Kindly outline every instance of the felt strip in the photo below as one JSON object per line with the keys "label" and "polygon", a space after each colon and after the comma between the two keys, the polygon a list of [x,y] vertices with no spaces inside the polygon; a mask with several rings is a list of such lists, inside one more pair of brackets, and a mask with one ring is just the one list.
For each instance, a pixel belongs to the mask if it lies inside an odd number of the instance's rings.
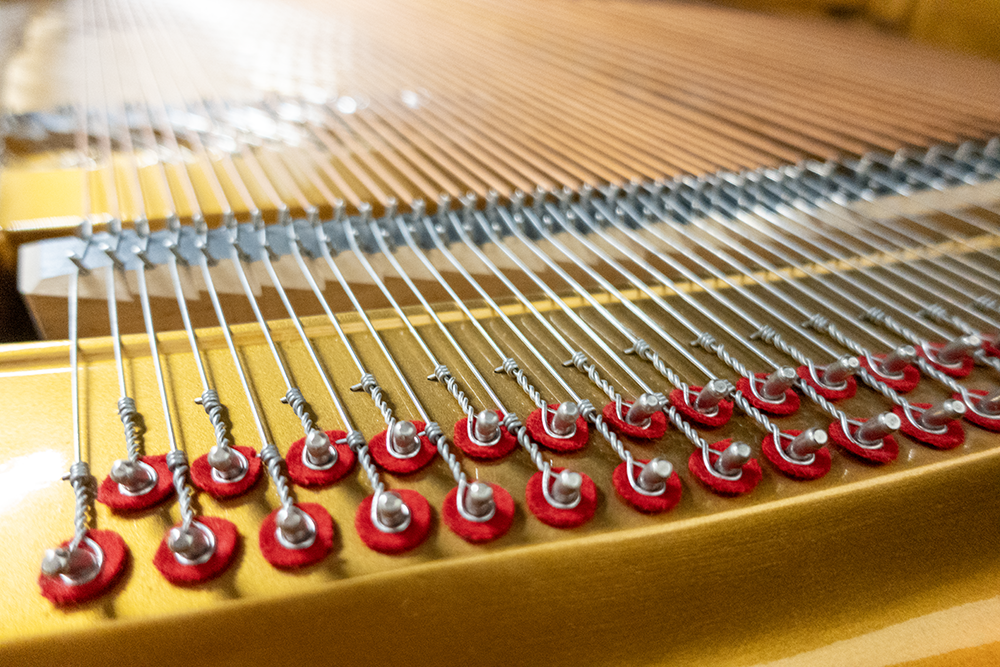
{"label": "felt strip", "polygon": [[[516,438],[512,435],[501,425],[501,434],[499,440],[491,446],[478,445],[469,438],[468,431],[468,417],[456,422],[453,434],[453,439],[457,447],[469,457],[481,460],[494,460],[504,457],[516,448],[518,444]],[[504,415],[501,411],[496,411],[502,423]]]}
{"label": "felt strip", "polygon": [[[436,453],[436,447],[424,436],[420,436],[421,447],[415,456],[408,458],[397,458],[388,451],[386,441],[387,431],[384,430],[369,440],[369,450],[372,457],[379,466],[390,472],[402,475],[411,474],[427,466],[433,459]],[[419,434],[424,431],[426,424],[421,421],[412,421]]]}
{"label": "felt strip", "polygon": [[[790,388],[785,391],[784,399],[779,403],[773,403],[761,400],[751,391],[750,381],[746,378],[741,377],[737,382],[736,387],[738,391],[742,392],[750,404],[765,413],[776,416],[784,416],[791,415],[799,409],[800,405],[800,400],[794,389]],[[769,373],[758,373],[754,375],[761,379],[766,379]]]}
{"label": "felt strip", "polygon": [[[575,528],[589,521],[595,513],[597,502],[597,491],[596,486],[590,477],[582,473],[583,482],[580,491],[580,501],[575,508],[567,509],[560,509],[552,506],[545,499],[542,487],[543,472],[538,471],[529,479],[525,493],[526,504],[533,515],[543,523],[558,528]],[[561,472],[564,468],[551,468],[553,474]]]}
{"label": "felt strip", "polygon": [[109,477],[105,477],[98,490],[97,500],[111,508],[115,513],[125,513],[136,512],[148,509],[164,501],[174,493],[174,487],[172,481],[172,474],[166,465],[166,454],[155,456],[142,456],[139,460],[151,466],[157,472],[157,480],[155,486],[145,494],[133,496],[122,494],[119,489],[119,485]]}
{"label": "felt strip", "polygon": [[[900,419],[902,423],[900,430],[906,435],[919,442],[937,449],[944,450],[953,449],[963,444],[965,439],[964,430],[959,420],[950,420],[946,425],[945,433],[932,433],[916,426],[907,418],[903,409],[899,406],[894,406],[893,411]],[[925,409],[932,407],[929,403],[912,403],[911,405],[916,408]]]}
{"label": "felt strip", "polygon": [[[609,402],[603,409],[602,414],[605,420],[616,430],[622,434],[635,439],[650,440],[662,438],[668,427],[666,416],[661,410],[650,415],[648,425],[644,427],[640,425],[633,425],[618,417],[616,406],[615,402]],[[627,409],[623,405],[623,411]]]}
{"label": "felt strip", "polygon": [[[876,369],[871,366],[865,356],[860,356],[859,360],[863,368],[867,369],[875,378],[883,382],[898,393],[903,394],[910,392],[919,384],[920,376],[919,370],[914,365],[906,365],[902,370],[902,376],[897,378],[887,377],[883,375]],[[872,355],[875,359],[880,360],[884,359],[887,355]]]}
{"label": "felt strip", "polygon": [[[844,450],[866,462],[877,464],[885,464],[894,461],[898,455],[898,444],[892,435],[884,436],[882,447],[875,449],[866,449],[859,446],[845,434],[839,421],[831,423],[828,432],[831,440]],[[851,426],[851,434],[855,432],[858,426]],[[863,422],[868,420],[858,420]]]}
{"label": "felt strip", "polygon": [[369,496],[362,501],[355,515],[355,528],[364,543],[372,550],[387,554],[396,554],[411,550],[419,545],[427,538],[431,525],[431,508],[426,499],[416,491],[401,489],[392,491],[399,495],[410,511],[411,521],[406,529],[397,533],[387,533],[378,529],[371,521],[371,506],[374,496]]}
{"label": "felt strip", "polygon": [[[974,424],[989,431],[1000,432],[1000,416],[996,417],[987,417],[976,413],[970,409],[965,412],[965,419]],[[970,397],[978,406],[978,400],[989,392],[982,390],[969,390]],[[956,394],[952,397],[958,400],[962,400],[961,394]]]}
{"label": "felt strip", "polygon": [[266,560],[274,567],[280,569],[294,569],[314,564],[324,559],[333,550],[335,527],[332,517],[322,505],[311,503],[301,503],[296,506],[312,518],[316,527],[316,536],[312,545],[303,549],[290,549],[283,546],[276,536],[277,525],[276,520],[278,510],[271,512],[263,521],[259,533],[259,547]]}
{"label": "felt strip", "polygon": [[854,396],[857,390],[857,384],[856,379],[852,376],[847,378],[844,383],[846,385],[841,389],[833,389],[816,382],[809,371],[808,366],[798,366],[797,372],[801,380],[813,388],[823,397],[831,401],[836,401],[848,399]]}
{"label": "felt strip", "polygon": [[[706,415],[695,409],[693,405],[686,403],[684,399],[684,392],[679,389],[673,389],[668,397],[672,405],[687,419],[707,428],[718,428],[728,423],[733,414],[733,403],[728,400],[721,400],[717,407],[717,412],[713,415]],[[689,386],[693,397],[704,388],[698,386]]]}

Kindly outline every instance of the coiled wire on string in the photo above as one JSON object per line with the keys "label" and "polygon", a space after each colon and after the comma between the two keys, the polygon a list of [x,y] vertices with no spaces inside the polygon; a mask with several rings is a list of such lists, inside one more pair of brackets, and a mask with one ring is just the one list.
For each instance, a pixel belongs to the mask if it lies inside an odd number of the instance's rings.
{"label": "coiled wire on string", "polygon": [[123,425],[128,456],[129,460],[134,463],[138,462],[141,455],[142,439],[143,430],[134,398],[123,396],[117,403],[118,414]]}

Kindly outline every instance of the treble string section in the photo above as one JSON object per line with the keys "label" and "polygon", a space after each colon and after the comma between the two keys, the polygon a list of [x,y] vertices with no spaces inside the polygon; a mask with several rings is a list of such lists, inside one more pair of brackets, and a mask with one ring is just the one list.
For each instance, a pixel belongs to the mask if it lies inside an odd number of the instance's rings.
{"label": "treble string section", "polygon": [[[510,494],[502,486],[477,479],[470,483],[458,459],[452,451],[447,439],[443,433],[433,441],[441,457],[446,463],[457,485],[445,498],[442,514],[445,524],[462,538],[472,542],[486,542],[500,537],[508,531],[513,520],[514,504]],[[439,383],[449,392],[466,414],[470,424],[468,432],[487,447],[498,444],[502,435],[497,412],[484,411],[485,418],[478,419],[469,399],[448,367],[438,359],[365,255],[352,245],[363,268],[381,292],[426,357],[433,370],[428,379]],[[413,294],[418,295],[427,311],[439,323],[437,316],[422,297],[386,242],[386,231],[373,221],[367,229],[378,250],[407,285]],[[353,245],[357,243],[355,229],[348,223],[346,230]],[[391,205],[387,212],[386,221],[390,221],[394,214]],[[364,212],[359,225],[365,222]]]}
{"label": "treble string section", "polygon": [[[696,478],[714,492],[724,495],[739,495],[753,490],[762,477],[760,465],[752,456],[752,450],[744,443],[725,440],[709,445],[674,405],[668,405],[664,399],[657,407],[696,447],[688,461],[688,468]],[[507,230],[525,246],[604,319],[635,349],[648,346],[532,241],[524,233],[523,226],[530,221],[536,228],[541,226],[533,210],[523,206],[522,193],[515,193],[513,213],[497,209],[492,197],[488,203],[486,215],[478,217],[481,225],[489,225],[489,217],[493,216],[496,223],[502,220]],[[496,230],[487,228],[486,233],[502,252],[518,266],[593,342],[647,392],[652,391],[587,323],[505,244],[500,241]],[[608,392],[613,402],[604,408],[608,418],[624,433],[629,433],[627,415],[621,419],[617,400]],[[665,377],[676,380],[675,387],[683,389],[683,382],[675,371],[661,362]],[[578,354],[568,362],[590,375],[593,371]],[[716,379],[706,367],[688,355],[688,359],[710,380]],[[544,230],[539,230],[551,244],[569,257],[568,251]],[[575,261],[592,278],[600,278],[583,263]],[[617,292],[607,281],[600,280],[601,286]],[[539,211],[543,200],[540,192],[538,197]],[[668,342],[676,342],[667,335]]]}
{"label": "treble string section", "polygon": [[[627,404],[612,383],[602,377],[597,366],[582,349],[574,347],[480,248],[473,249],[490,271],[565,351],[570,358],[562,365],[574,367],[585,375],[611,402],[600,412],[587,400],[577,399],[581,417],[593,425],[622,462],[614,471],[613,482],[620,496],[636,509],[647,512],[660,512],[670,510],[679,502],[681,493],[679,478],[668,460],[658,457],[648,460],[636,459],[615,430],[639,439],[660,439],[666,431],[668,417],[673,420],[669,410],[664,411],[667,398],[654,390],[616,355],[604,341],[543,281],[519,258],[498,240],[487,219],[474,210],[475,200],[473,194],[466,197],[462,219],[453,213],[452,226],[463,241],[473,247],[469,232],[475,232],[474,221],[490,241],[545,293],[601,351],[617,365],[642,392],[633,402]],[[687,423],[677,418],[675,423],[698,448],[704,450],[708,446]],[[495,197],[491,194],[488,211],[494,211]],[[515,192],[515,210],[519,207]],[[729,475],[742,475],[730,470]]]}
{"label": "treble string section", "polygon": [[115,532],[89,528],[94,516],[94,502],[97,484],[83,455],[80,406],[79,371],[78,309],[80,276],[88,271],[80,268],[89,243],[81,254],[73,254],[75,268],[69,273],[68,300],[68,327],[71,398],[73,462],[66,477],[72,488],[75,500],[73,538],[59,546],[45,551],[38,580],[42,595],[59,607],[71,606],[102,595],[116,582],[124,570],[129,551],[123,539]]}
{"label": "treble string section", "polygon": [[[661,338],[686,357],[691,356],[688,350],[634,302],[617,289],[551,233],[550,227],[555,221],[563,231],[627,280],[653,303],[687,329],[701,346],[705,346],[742,375],[738,388],[728,387],[734,404],[754,420],[765,432],[762,450],[767,458],[782,472],[796,479],[817,479],[829,471],[831,462],[829,452],[823,448],[827,441],[827,433],[822,429],[814,426],[804,430],[782,431],[764,412],[780,413],[794,409],[797,397],[786,394],[790,386],[780,382],[772,395],[766,394],[769,379],[775,383],[790,374],[782,367],[740,337],[736,331],[686,292],[677,288],[667,277],[629,249],[599,229],[589,215],[588,207],[597,205],[587,197],[582,204],[570,208],[564,199],[565,209],[550,203],[540,217],[527,213],[544,238],[623,304],[628,310]],[[584,225],[586,231],[603,239],[658,280],[767,364],[775,368],[773,381],[769,376],[758,377],[753,374],[707,332],[700,330],[645,283],[573,226],[578,220]],[[628,352],[640,354],[651,361],[655,354],[643,340],[638,343],[632,342]],[[836,419],[846,419],[845,415],[814,391],[812,397]],[[685,402],[682,390],[674,394],[675,407],[693,407],[690,402]],[[699,362],[698,367],[707,371]]]}
{"label": "treble string section", "polygon": [[[424,201],[416,200],[410,221],[415,231],[423,233],[459,274],[479,295],[488,306],[572,400],[561,403],[554,411],[514,357],[504,351],[422,251],[403,221],[397,225],[423,263],[445,289],[453,301],[496,354],[500,365],[495,368],[495,373],[504,373],[513,379],[538,409],[533,415],[543,424],[538,427],[547,435],[551,432],[558,436],[545,439],[546,448],[559,452],[576,451],[585,446],[588,435],[585,421],[579,418],[578,398],[572,389],[503,310],[454,255],[438,234],[433,221],[424,214]],[[596,509],[596,485],[588,476],[565,467],[556,467],[546,459],[532,433],[511,410],[503,414],[502,425],[520,444],[538,470],[527,483],[525,495],[528,508],[540,521],[556,528],[572,528],[582,525],[592,518]],[[552,413],[552,423],[548,425],[548,413]]]}
{"label": "treble string section", "polygon": [[[773,326],[763,324],[705,280],[675,259],[671,253],[675,246],[693,245],[705,248],[698,240],[693,226],[687,231],[678,230],[678,238],[670,239],[652,225],[642,225],[648,234],[663,241],[668,246],[655,256],[675,270],[719,304],[752,327],[754,333],[745,339],[719,318],[717,314],[676,284],[668,277],[602,229],[594,217],[606,220],[625,237],[640,247],[648,247],[650,240],[624,224],[624,212],[635,212],[627,197],[611,206],[617,195],[612,195],[601,202],[586,196],[574,211],[587,230],[622,253],[688,304],[716,322],[718,326],[743,346],[770,364],[776,364],[750,343],[761,331],[776,332]],[[795,387],[835,420],[829,432],[836,442],[849,451],[868,460],[886,462],[896,457],[897,449],[890,433],[899,428],[898,419],[891,413],[880,414],[871,420],[851,419],[832,402],[852,394],[856,387],[851,376],[860,370],[855,357],[841,357],[821,368],[796,347],[782,341],[779,350],[802,364],[798,371],[789,368],[789,387]],[[804,453],[796,453],[799,447],[809,450],[818,446],[816,435],[822,431],[808,430],[797,433],[780,431],[765,439],[764,452],[776,467],[793,477],[818,475],[822,470]],[[782,407],[781,397],[769,394],[766,387],[767,376],[742,371],[741,392],[752,407],[778,414],[793,411]],[[684,254],[711,277],[727,285],[735,293],[759,307],[764,312],[771,312],[772,308],[741,285],[694,252]],[[721,358],[727,365],[745,367],[707,332],[701,332],[683,318],[678,320],[696,336],[694,343]],[[834,352],[806,331],[804,338],[826,352]],[[722,249],[711,248],[713,254],[719,261],[734,262]],[[643,291],[658,305],[664,302],[647,286]],[[798,398],[787,394],[783,399],[797,404]],[[856,430],[870,422],[859,437]],[[591,206],[597,211],[593,218],[587,210]],[[819,456],[826,460],[828,453],[823,451]],[[743,275],[751,275],[743,266]],[[799,468],[791,463],[799,459]],[[573,229],[569,233],[579,236]]]}
{"label": "treble string section", "polygon": [[[352,445],[374,493],[362,501],[355,516],[355,529],[368,547],[381,553],[400,553],[415,548],[425,540],[430,527],[430,505],[420,493],[406,489],[387,491],[375,463],[399,475],[414,472],[430,463],[436,450],[436,443],[429,438],[440,433],[440,428],[434,423],[429,431],[426,423],[397,420],[392,408],[383,396],[383,391],[373,373],[368,370],[329,304],[302,252],[301,241],[290,225],[287,229],[291,239],[291,251],[301,271],[360,374],[361,381],[350,389],[367,393],[383,418],[386,429],[366,443],[363,438],[356,438]],[[331,240],[322,224],[315,224],[314,231],[320,255],[380,348],[390,365],[397,374],[421,415],[425,414],[402,375],[330,252]],[[333,225],[344,224],[343,202],[337,201]]]}

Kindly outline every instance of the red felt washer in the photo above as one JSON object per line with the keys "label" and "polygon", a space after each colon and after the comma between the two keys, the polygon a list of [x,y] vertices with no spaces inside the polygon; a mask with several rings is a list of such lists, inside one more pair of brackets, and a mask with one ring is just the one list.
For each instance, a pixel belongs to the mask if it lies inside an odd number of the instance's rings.
{"label": "red felt washer", "polygon": [[[898,393],[905,394],[915,389],[919,382],[920,378],[919,370],[914,365],[908,365],[903,368],[901,377],[892,378],[884,376],[876,369],[871,366],[865,356],[860,356],[859,360],[863,368],[867,369],[875,378],[883,382]],[[875,359],[880,360],[884,359],[887,355],[872,355]]]}
{"label": "red felt washer", "polygon": [[[154,565],[169,582],[178,585],[192,585],[204,582],[216,577],[226,570],[232,562],[236,554],[239,541],[239,534],[236,527],[232,522],[216,517],[199,517],[194,522],[203,524],[215,534],[216,548],[211,558],[204,563],[196,565],[186,565],[179,562],[169,548],[166,537],[162,540],[153,560]],[[179,527],[183,524],[178,524],[174,527]]]}
{"label": "red felt washer", "polygon": [[[946,432],[938,434],[931,433],[917,427],[909,420],[901,407],[895,405],[892,410],[900,419],[902,423],[900,430],[909,437],[934,448],[944,450],[953,449],[963,444],[965,439],[964,430],[959,420],[952,420],[947,423]],[[916,408],[925,409],[932,407],[929,403],[912,403],[911,405]]]}
{"label": "red felt washer", "polygon": [[[612,478],[613,484],[619,496],[626,502],[638,510],[645,513],[659,513],[671,510],[680,500],[682,492],[680,479],[675,470],[665,481],[666,488],[662,494],[655,496],[647,496],[636,491],[629,482],[627,468],[627,463],[623,461],[615,468]],[[635,460],[639,464],[646,464],[649,460]]]}
{"label": "red felt washer", "polygon": [[[955,366],[948,366],[935,361],[928,357],[922,345],[916,345],[915,348],[919,355],[923,357],[929,361],[933,367],[954,378],[962,378],[966,377],[972,372],[974,365],[974,360],[971,355],[965,355],[959,365]],[[945,343],[928,343],[929,347],[936,352],[944,347]]]}
{"label": "red felt washer", "polygon": [[[844,450],[869,463],[884,464],[894,461],[898,455],[898,444],[892,434],[883,438],[883,444],[881,448],[871,450],[860,447],[851,440],[844,432],[838,420],[830,425],[828,432],[831,440]],[[867,420],[858,420],[862,422]]]}
{"label": "red felt washer", "polygon": [[[571,509],[563,509],[555,508],[546,501],[542,487],[543,472],[539,471],[530,478],[525,491],[526,504],[533,515],[545,524],[558,528],[574,528],[584,524],[592,518],[596,510],[597,500],[597,491],[596,486],[591,478],[581,472],[582,482],[579,505]],[[552,468],[550,472],[554,474],[561,472],[564,468]]]}
{"label": "red felt washer", "polygon": [[[773,435],[769,433],[763,440],[762,450],[766,458],[780,471],[791,478],[808,481],[821,478],[830,471],[832,461],[829,449],[824,447],[814,453],[815,458],[812,463],[807,465],[793,463],[784,458],[778,450]],[[794,437],[801,434],[802,430],[788,430],[782,432]]]}
{"label": "red felt washer", "polygon": [[277,528],[276,517],[279,510],[275,510],[265,518],[259,532],[259,547],[266,560],[273,566],[280,569],[294,569],[314,564],[324,559],[333,549],[335,527],[332,517],[322,505],[310,503],[301,503],[296,506],[312,518],[316,527],[316,536],[312,545],[303,549],[288,549],[279,542],[276,533]]}
{"label": "red felt washer", "polygon": [[471,522],[460,515],[457,504],[458,487],[453,488],[446,496],[442,509],[442,517],[445,524],[455,533],[470,543],[482,543],[491,541],[500,537],[507,533],[513,521],[515,509],[514,501],[509,493],[499,485],[489,484],[494,492],[495,514],[491,519],[485,522]]}
{"label": "red felt washer", "polygon": [[[684,392],[678,388],[670,392],[669,398],[673,406],[687,419],[707,428],[718,428],[726,424],[731,419],[733,412],[733,402],[726,400],[719,401],[717,413],[710,416],[698,411],[684,400]],[[689,389],[693,397],[703,389],[698,386],[690,386]]]}
{"label": "red felt washer", "polygon": [[[341,479],[353,469],[356,461],[356,455],[347,444],[333,444],[337,454],[337,460],[331,468],[323,470],[318,470],[308,467],[303,460],[303,452],[305,444],[305,438],[301,438],[291,445],[285,460],[289,477],[294,483],[304,487],[321,487],[333,484]],[[325,432],[332,444],[346,437],[346,433],[337,429]]]}
{"label": "red felt washer", "polygon": [[[1000,432],[1000,417],[989,417],[983,416],[968,408],[964,416],[966,420],[982,428],[995,432]],[[968,390],[971,398],[978,404],[978,399],[986,395],[988,392],[981,390]],[[961,394],[956,394],[952,397],[957,400],[963,400]]]}
{"label": "red felt washer", "polygon": [[[514,436],[509,433],[506,428],[502,427],[499,441],[490,446],[483,446],[475,444],[468,436],[468,418],[456,422],[453,435],[455,444],[469,457],[482,460],[494,460],[504,457],[516,448],[518,443]],[[502,422],[504,415],[501,411],[496,411]]]}
{"label": "red felt washer", "polygon": [[426,499],[416,491],[402,489],[392,491],[399,495],[411,512],[411,524],[403,531],[396,533],[386,533],[375,527],[371,520],[371,507],[373,496],[369,496],[362,501],[355,516],[355,528],[364,543],[371,549],[380,553],[393,554],[401,553],[415,548],[425,540],[429,532],[431,524],[431,508]]}
{"label": "red felt washer", "polygon": [[[800,405],[800,400],[794,389],[790,388],[785,391],[785,399],[780,403],[772,403],[761,400],[751,391],[749,379],[741,377],[737,382],[736,388],[744,395],[750,404],[763,412],[776,416],[784,416],[791,415],[799,409]],[[769,373],[757,373],[756,377],[762,379],[766,379]]]}
{"label": "red felt washer", "polygon": [[244,493],[253,487],[260,478],[262,470],[261,462],[253,448],[233,445],[233,449],[238,451],[247,458],[248,466],[247,471],[243,478],[234,482],[221,482],[212,477],[212,469],[208,461],[207,453],[194,460],[190,467],[191,480],[194,486],[216,498],[223,499],[236,497]]}
{"label": "red felt washer", "polygon": [[[372,457],[379,466],[390,472],[403,475],[413,473],[423,468],[429,464],[436,454],[436,447],[424,436],[420,437],[421,447],[415,456],[408,458],[397,458],[388,451],[386,440],[387,431],[382,431],[371,439],[368,446]],[[421,421],[412,421],[418,432],[422,434],[426,425]]]}
{"label": "red felt washer", "polygon": [[[589,435],[589,431],[587,423],[583,416],[579,417],[576,423],[577,428],[573,437],[564,439],[554,438],[548,435],[543,425],[541,409],[537,409],[529,414],[525,422],[525,426],[532,438],[539,444],[553,451],[564,453],[579,451],[586,446]],[[558,409],[558,404],[550,404],[548,409],[553,410]]]}
{"label": "red felt washer", "polygon": [[[729,480],[720,478],[709,472],[704,463],[701,449],[696,449],[689,458],[688,467],[691,473],[704,485],[716,494],[724,496],[736,496],[748,493],[754,489],[762,479],[762,469],[757,459],[751,459],[743,467],[743,472],[740,478],[736,480]],[[710,444],[710,450],[724,451],[731,443],[731,439],[726,439]],[[719,455],[710,451],[709,456],[710,463],[714,465]]]}
{"label": "red felt washer", "polygon": [[[64,583],[59,575],[51,576],[40,574],[38,581],[42,595],[51,601],[54,605],[62,607],[75,605],[95,598],[106,592],[123,575],[129,556],[129,550],[123,539],[117,533],[101,530],[88,530],[85,536],[94,541],[103,552],[103,562],[101,570],[95,578],[87,583],[75,586]],[[66,547],[70,541],[65,541],[61,546]]]}
{"label": "red felt washer", "polygon": [[132,496],[125,495],[120,492],[118,484],[109,477],[105,477],[98,490],[97,500],[108,506],[116,513],[125,513],[141,511],[152,507],[164,501],[174,493],[174,487],[172,481],[172,474],[166,465],[166,454],[156,456],[142,456],[139,460],[151,466],[157,472],[157,483],[150,491],[142,495]]}
{"label": "red felt washer", "polygon": [[[661,410],[649,416],[649,424],[645,427],[630,424],[618,417],[615,402],[610,402],[603,408],[602,415],[608,423],[622,434],[635,439],[643,439],[650,440],[662,438],[668,427],[666,416]],[[623,410],[627,409],[623,405]]]}
{"label": "red felt washer", "polygon": [[1000,340],[995,336],[988,336],[981,334],[982,340],[982,345],[981,347],[987,356],[1000,357]]}
{"label": "red felt washer", "polygon": [[857,390],[857,384],[856,380],[853,376],[846,378],[843,389],[832,389],[816,382],[810,373],[808,366],[798,366],[797,372],[801,380],[805,382],[812,387],[822,396],[828,400],[832,401],[836,401],[848,399],[854,396]]}

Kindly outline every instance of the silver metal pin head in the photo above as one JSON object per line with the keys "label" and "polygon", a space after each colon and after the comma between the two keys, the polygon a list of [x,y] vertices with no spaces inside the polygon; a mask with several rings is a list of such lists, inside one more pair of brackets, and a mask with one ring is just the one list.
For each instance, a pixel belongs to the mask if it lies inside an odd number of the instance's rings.
{"label": "silver metal pin head", "polygon": [[44,575],[53,576],[67,572],[69,565],[69,553],[65,548],[59,547],[60,548],[46,549],[42,560],[41,569]]}
{"label": "silver metal pin head", "polygon": [[663,407],[663,398],[659,395],[648,393],[643,393],[636,399],[630,407],[624,419],[628,424],[637,426],[645,424],[653,414],[660,411]]}
{"label": "silver metal pin head", "polygon": [[303,544],[315,538],[315,527],[313,523],[303,511],[295,505],[288,508],[283,508],[278,511],[276,518],[277,527],[284,541],[293,545]]}
{"label": "silver metal pin head", "polygon": [[186,529],[182,526],[172,528],[169,532],[167,538],[167,545],[181,563],[194,564],[203,563],[211,557],[215,549],[214,537],[206,526],[193,524]]}
{"label": "silver metal pin head", "polygon": [[786,452],[791,458],[800,459],[806,459],[827,444],[829,438],[825,430],[814,427],[806,430],[793,438],[787,446]]}
{"label": "silver metal pin head", "polygon": [[996,389],[980,398],[976,407],[979,412],[989,416],[1000,416],[1000,389]]}
{"label": "silver metal pin head", "polygon": [[575,502],[579,496],[583,480],[582,476],[578,473],[568,470],[562,470],[554,476],[552,487],[552,495],[555,500],[561,503],[568,504]]}
{"label": "silver metal pin head", "polygon": [[491,443],[496,440],[500,432],[500,419],[496,412],[491,410],[484,410],[475,415],[475,426],[474,430],[476,438],[479,442],[486,443]]}
{"label": "silver metal pin head", "polygon": [[744,443],[738,442],[734,442],[727,447],[720,455],[715,463],[715,467],[718,472],[723,475],[730,476],[740,471],[745,464],[752,458],[752,451],[750,447]]}
{"label": "silver metal pin head", "polygon": [[911,345],[903,345],[898,347],[885,357],[881,364],[881,372],[891,375],[897,375],[901,373],[905,367],[911,364],[916,360],[917,354],[916,349]]}
{"label": "silver metal pin head", "polygon": [[709,415],[716,414],[719,404],[732,390],[732,385],[726,380],[717,378],[708,382],[698,394],[693,406],[698,412]]}
{"label": "silver metal pin head", "polygon": [[764,381],[761,388],[761,393],[764,398],[775,401],[783,399],[785,393],[793,384],[798,376],[796,370],[790,367],[782,367],[771,373]]}
{"label": "silver metal pin head", "polygon": [[99,545],[86,538],[78,547],[71,551],[63,547],[46,550],[42,560],[41,569],[46,576],[61,576],[64,580],[74,585],[79,585],[91,581],[100,573],[103,557]]}
{"label": "silver metal pin head", "polygon": [[662,488],[666,480],[673,472],[673,467],[670,462],[659,458],[655,458],[644,464],[637,480],[638,485],[645,491],[657,491]]}
{"label": "silver metal pin head", "polygon": [[377,502],[376,509],[377,516],[380,523],[389,528],[395,528],[407,521],[409,514],[408,508],[398,494],[390,491],[380,495]]}
{"label": "silver metal pin head", "polygon": [[929,408],[919,415],[919,422],[922,427],[929,430],[936,430],[944,427],[950,422],[965,415],[966,409],[964,402],[956,399],[946,399],[940,403]]}
{"label": "silver metal pin head", "polygon": [[878,415],[868,420],[859,426],[854,435],[857,440],[865,444],[875,444],[885,437],[894,433],[900,428],[902,423],[899,417],[895,414],[891,412],[887,412]]}
{"label": "silver metal pin head", "polygon": [[822,374],[822,379],[823,383],[829,386],[835,386],[842,385],[850,377],[856,374],[861,368],[860,362],[856,356],[845,355],[826,367]]}
{"label": "silver metal pin head", "polygon": [[231,448],[227,446],[221,446],[217,444],[212,447],[207,456],[208,462],[216,475],[226,480],[233,480],[242,477],[246,471],[248,466],[246,459]]}
{"label": "silver metal pin head", "polygon": [[139,495],[148,491],[154,487],[157,481],[155,471],[150,467],[139,462],[133,462],[128,459],[120,459],[113,463],[109,476],[116,483],[129,495]]}
{"label": "silver metal pin head", "polygon": [[397,454],[404,455],[409,455],[415,453],[420,447],[420,441],[417,429],[413,423],[408,421],[398,421],[394,426],[391,435],[390,442],[390,446]]}
{"label": "silver metal pin head", "polygon": [[313,429],[306,435],[304,446],[305,454],[309,463],[315,466],[322,466],[327,467],[336,461],[338,455],[329,438],[326,433],[318,429]]}
{"label": "silver metal pin head", "polygon": [[553,414],[552,423],[552,431],[561,436],[569,436],[576,432],[576,422],[580,414],[580,409],[577,403],[569,401],[560,404]]}
{"label": "silver metal pin head", "polygon": [[978,336],[974,334],[968,334],[956,338],[949,342],[937,352],[937,357],[940,362],[950,365],[956,364],[962,361],[964,357],[979,348],[982,344],[982,339]]}
{"label": "silver metal pin head", "polygon": [[494,494],[492,487],[488,484],[478,481],[474,481],[466,487],[465,507],[469,514],[476,517],[484,517],[491,513],[495,509]]}

